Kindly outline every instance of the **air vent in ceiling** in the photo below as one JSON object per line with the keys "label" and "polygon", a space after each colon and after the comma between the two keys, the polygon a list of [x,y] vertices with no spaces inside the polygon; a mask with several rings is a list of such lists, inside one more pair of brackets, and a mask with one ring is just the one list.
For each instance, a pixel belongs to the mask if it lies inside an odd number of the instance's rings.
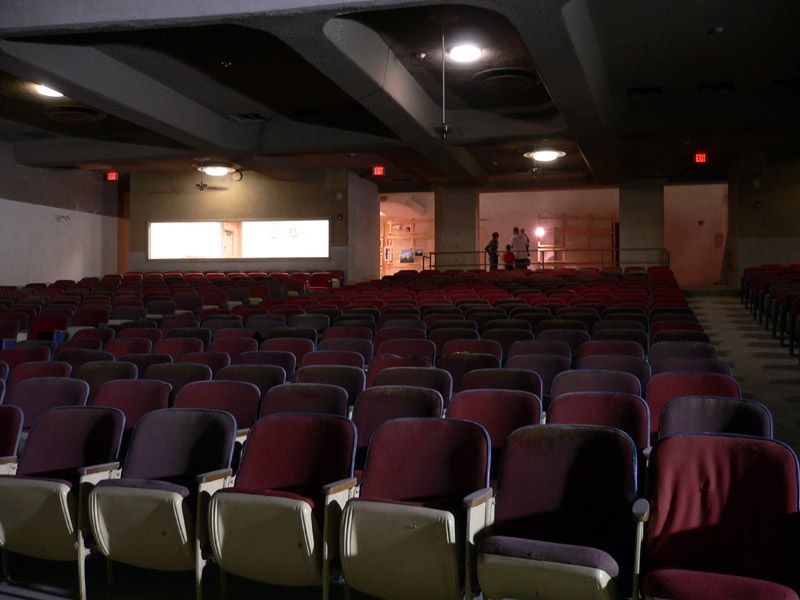
{"label": "air vent in ceiling", "polygon": [[698,93],[703,94],[714,93],[712,94],[727,93],[732,93],[734,89],[734,84],[731,82],[722,82],[718,83],[703,83],[698,86]]}
{"label": "air vent in ceiling", "polygon": [[646,87],[628,87],[626,94],[629,98],[651,98],[663,96],[663,89],[659,86],[648,86]]}
{"label": "air vent in ceiling", "polygon": [[234,121],[240,123],[259,123],[266,122],[267,118],[259,113],[233,113],[228,115],[229,118]]}
{"label": "air vent in ceiling", "polygon": [[473,76],[473,81],[482,85],[492,88],[506,90],[512,90],[527,87],[531,85],[540,83],[536,75],[531,70],[523,68],[492,68],[480,71]]}
{"label": "air vent in ceiling", "polygon": [[70,124],[86,124],[95,123],[106,118],[106,113],[88,107],[72,106],[56,106],[45,109],[44,113],[51,119],[58,122]]}

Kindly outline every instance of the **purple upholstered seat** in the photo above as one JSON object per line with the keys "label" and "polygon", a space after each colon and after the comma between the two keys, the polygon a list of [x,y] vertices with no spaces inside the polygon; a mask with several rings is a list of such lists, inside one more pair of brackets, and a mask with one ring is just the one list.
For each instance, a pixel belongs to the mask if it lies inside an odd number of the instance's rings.
{"label": "purple upholstered seat", "polygon": [[22,410],[25,416],[24,428],[29,429],[39,417],[52,408],[59,406],[82,406],[86,403],[89,392],[89,385],[83,380],[61,377],[39,377],[21,381],[10,391],[5,399],[5,404],[17,406]]}
{"label": "purple upholstered seat", "polygon": [[671,399],[664,407],[661,416],[659,436],[663,437],[669,435],[681,433],[717,433],[740,434],[771,438],[773,434],[773,420],[769,409],[759,402],[735,398],[702,396],[682,396]]}
{"label": "purple upholstered seat", "polygon": [[204,521],[197,513],[198,505],[205,506],[207,495],[218,489],[231,474],[230,467],[236,431],[234,418],[228,413],[214,410],[180,409],[154,410],[142,416],[134,432],[120,479],[106,480],[97,485],[89,498],[89,513],[92,530],[99,550],[110,560],[150,569],[173,571],[194,571],[199,583],[205,561],[198,549],[204,549],[205,532],[196,528],[196,523]]}
{"label": "purple upholstered seat", "polygon": [[533,425],[514,431],[507,441],[497,489],[494,524],[491,535],[481,543],[477,571],[482,590],[487,597],[536,597],[548,595],[547,589],[561,588],[572,597],[614,598],[618,588],[622,599],[628,589],[631,573],[634,531],[629,512],[637,491],[636,474],[636,451],[631,440],[625,433],[612,428],[579,426]]}

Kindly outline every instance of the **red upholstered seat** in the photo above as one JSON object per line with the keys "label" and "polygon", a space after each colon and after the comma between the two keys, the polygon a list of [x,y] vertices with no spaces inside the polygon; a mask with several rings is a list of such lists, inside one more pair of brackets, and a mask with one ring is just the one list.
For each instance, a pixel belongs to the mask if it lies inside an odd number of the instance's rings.
{"label": "red upholstered seat", "polygon": [[645,570],[642,588],[648,596],[692,599],[795,599],[800,588],[800,545],[797,534],[797,522],[799,514],[797,457],[788,446],[773,440],[753,437],[718,435],[676,435],[664,438],[654,446],[650,460],[650,520],[646,527],[642,559]]}

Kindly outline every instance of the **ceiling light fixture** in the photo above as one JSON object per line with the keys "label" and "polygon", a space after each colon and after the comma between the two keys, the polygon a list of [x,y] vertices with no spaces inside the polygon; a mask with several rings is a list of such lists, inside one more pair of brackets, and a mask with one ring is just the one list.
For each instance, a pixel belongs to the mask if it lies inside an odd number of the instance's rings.
{"label": "ceiling light fixture", "polygon": [[551,162],[566,155],[566,152],[558,150],[548,149],[540,149],[526,152],[522,155],[526,158],[532,159],[541,162]]}
{"label": "ceiling light fixture", "polygon": [[208,165],[203,165],[197,168],[197,170],[209,176],[216,177],[224,176],[232,173],[236,171],[236,169],[230,166],[217,164],[206,164]]}
{"label": "ceiling light fixture", "polygon": [[63,94],[51,88],[41,84],[36,84],[35,88],[38,94],[48,97],[63,97]]}
{"label": "ceiling light fixture", "polygon": [[481,48],[474,44],[468,43],[464,43],[452,47],[449,52],[449,55],[452,60],[459,63],[468,63],[473,62],[479,59],[483,52]]}

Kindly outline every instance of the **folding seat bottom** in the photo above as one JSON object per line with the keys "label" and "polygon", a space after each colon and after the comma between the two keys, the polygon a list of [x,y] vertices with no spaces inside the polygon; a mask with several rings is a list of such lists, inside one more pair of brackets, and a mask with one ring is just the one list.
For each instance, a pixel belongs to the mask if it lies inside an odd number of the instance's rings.
{"label": "folding seat bottom", "polygon": [[645,598],[681,598],[681,600],[798,600],[798,596],[792,589],[777,583],[758,579],[726,574],[680,569],[665,569],[656,569],[645,576],[642,587]]}
{"label": "folding seat bottom", "polygon": [[608,553],[594,548],[504,536],[491,536],[482,542],[477,565],[479,578],[485,598],[550,598],[554,600],[580,598],[589,600],[612,600],[617,598],[617,590],[614,580],[619,574],[618,564]]}
{"label": "folding seat bottom", "polygon": [[224,571],[256,581],[287,586],[312,586],[321,584],[322,542],[312,500],[295,494],[283,493],[242,493],[230,488],[214,495],[210,507],[209,530],[215,561]]}
{"label": "folding seat bottom", "polygon": [[71,561],[76,560],[76,534],[77,496],[73,491],[73,486],[64,480],[18,477],[0,477],[0,546],[6,550],[38,558],[50,560]]}
{"label": "folding seat bottom", "polygon": [[111,559],[144,568],[173,571],[195,570],[195,552],[193,504],[194,499],[186,487],[158,480],[120,479],[102,481],[91,494],[89,500],[89,513],[96,540],[102,552]]}
{"label": "folding seat bottom", "polygon": [[457,534],[455,516],[449,511],[413,505],[355,499],[347,503],[342,517],[341,540],[341,560],[346,582],[354,589],[389,600],[403,600],[409,598],[427,598],[431,600],[457,600],[462,598],[459,558],[463,556],[464,550]]}

